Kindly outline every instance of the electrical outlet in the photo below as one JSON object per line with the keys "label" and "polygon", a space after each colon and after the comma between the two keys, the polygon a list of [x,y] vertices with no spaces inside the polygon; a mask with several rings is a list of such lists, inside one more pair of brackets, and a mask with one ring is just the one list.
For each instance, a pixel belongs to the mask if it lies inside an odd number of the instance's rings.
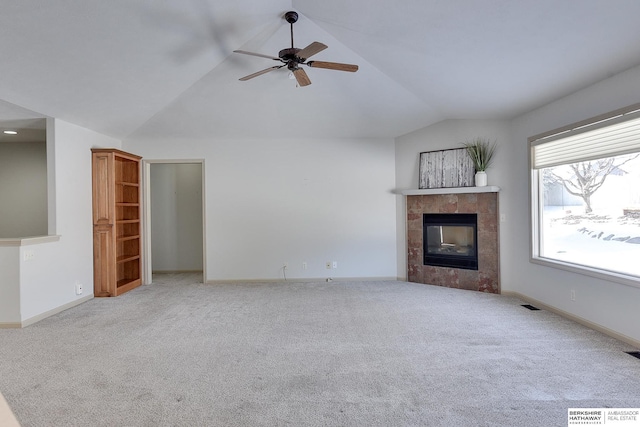
{"label": "electrical outlet", "polygon": [[571,290],[570,293],[570,297],[571,301],[576,301],[576,295],[575,290]]}
{"label": "electrical outlet", "polygon": [[26,261],[30,261],[34,259],[35,258],[35,254],[33,250],[24,250],[23,255],[23,260]]}
{"label": "electrical outlet", "polygon": [[326,269],[331,269],[332,267],[332,263],[329,261],[327,261],[326,264]]}
{"label": "electrical outlet", "polygon": [[307,269],[307,263],[306,261],[302,263],[302,269],[305,270]]}
{"label": "electrical outlet", "polygon": [[83,291],[83,285],[80,283],[76,282],[75,287],[76,296],[77,295],[81,295]]}
{"label": "electrical outlet", "polygon": [[333,261],[332,266],[333,269],[337,269],[338,267],[338,263],[337,261]]}

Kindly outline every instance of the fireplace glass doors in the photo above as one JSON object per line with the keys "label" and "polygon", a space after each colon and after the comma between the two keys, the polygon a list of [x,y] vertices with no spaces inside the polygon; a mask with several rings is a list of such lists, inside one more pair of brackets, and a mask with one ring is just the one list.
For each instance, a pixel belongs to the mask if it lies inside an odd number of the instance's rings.
{"label": "fireplace glass doors", "polygon": [[424,265],[459,268],[463,269],[478,270],[477,229],[477,214],[428,214],[423,214],[423,237]]}

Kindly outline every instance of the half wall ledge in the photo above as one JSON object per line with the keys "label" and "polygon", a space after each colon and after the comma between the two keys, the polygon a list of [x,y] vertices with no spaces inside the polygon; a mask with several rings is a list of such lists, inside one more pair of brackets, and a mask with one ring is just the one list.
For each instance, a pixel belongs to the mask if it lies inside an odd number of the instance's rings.
{"label": "half wall ledge", "polygon": [[29,245],[33,245],[52,242],[56,242],[60,240],[61,235],[49,235],[45,236],[20,237],[12,238],[0,238],[0,247],[24,246]]}

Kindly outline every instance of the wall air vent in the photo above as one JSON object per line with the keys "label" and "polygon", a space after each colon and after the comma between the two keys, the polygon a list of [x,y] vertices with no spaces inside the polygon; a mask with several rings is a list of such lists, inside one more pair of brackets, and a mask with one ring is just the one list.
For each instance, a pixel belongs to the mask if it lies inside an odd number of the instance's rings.
{"label": "wall air vent", "polygon": [[625,352],[628,354],[639,359],[640,359],[640,351],[633,351],[629,352]]}

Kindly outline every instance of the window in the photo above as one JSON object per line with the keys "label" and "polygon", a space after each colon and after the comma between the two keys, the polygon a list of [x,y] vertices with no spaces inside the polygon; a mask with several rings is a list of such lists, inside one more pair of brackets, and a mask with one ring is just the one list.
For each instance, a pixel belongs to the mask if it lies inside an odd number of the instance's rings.
{"label": "window", "polygon": [[631,107],[529,139],[531,155],[532,232],[532,261],[640,286],[640,103]]}

